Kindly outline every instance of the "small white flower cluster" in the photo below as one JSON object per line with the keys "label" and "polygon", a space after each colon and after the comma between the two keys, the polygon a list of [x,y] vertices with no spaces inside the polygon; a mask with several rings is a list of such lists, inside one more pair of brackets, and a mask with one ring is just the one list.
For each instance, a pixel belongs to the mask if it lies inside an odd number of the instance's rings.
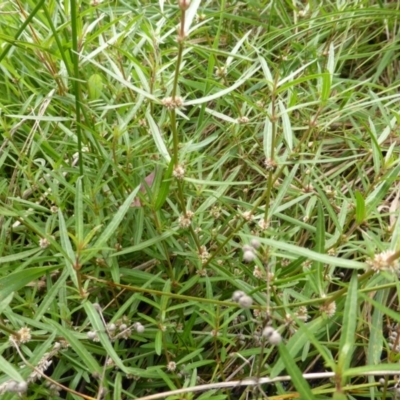
{"label": "small white flower cluster", "polygon": [[241,308],[249,308],[252,306],[253,302],[252,298],[244,293],[244,292],[240,290],[236,290],[233,294],[232,297],[232,301],[238,303]]}
{"label": "small white flower cluster", "polygon": [[24,381],[20,382],[14,381],[15,380],[10,380],[8,381],[7,381],[1,385],[0,386],[0,394],[9,393],[15,393],[19,395],[24,395],[22,394],[26,393],[28,387],[28,383]]}
{"label": "small white flower cluster", "polygon": [[295,314],[298,319],[303,321],[305,322],[309,319],[308,310],[307,312],[307,307],[303,306],[300,306]]}
{"label": "small white flower cluster", "polygon": [[[108,323],[106,326],[106,330],[110,339],[110,340],[114,341],[118,339],[129,339],[132,334],[132,330],[134,330],[140,334],[144,333],[145,328],[140,322],[136,322],[131,326],[129,319],[125,316],[113,323]],[[97,331],[88,331],[87,334],[88,339],[93,340],[91,341],[97,342],[100,340]]]}
{"label": "small white flower cluster", "polygon": [[392,259],[392,257],[396,252],[389,250],[375,255],[373,259],[368,260],[367,263],[370,269],[377,273],[384,271],[388,271],[393,273],[399,271],[399,266],[398,259]]}
{"label": "small white flower cluster", "polygon": [[178,108],[181,108],[183,105],[183,101],[182,97],[176,96],[178,97],[169,97],[163,98],[161,102],[163,106],[170,110]]}
{"label": "small white flower cluster", "polygon": [[263,329],[262,336],[272,345],[278,345],[281,343],[282,339],[282,338],[279,332],[272,327],[271,326],[267,326]]}
{"label": "small white flower cluster", "polygon": [[12,334],[10,335],[9,339],[10,341],[13,345],[17,345],[29,342],[31,339],[31,337],[30,328],[24,327],[18,331],[16,335]]}
{"label": "small white flower cluster", "polygon": [[249,118],[245,116],[242,116],[238,118],[237,121],[240,124],[247,124],[249,122]]}
{"label": "small white flower cluster", "polygon": [[202,245],[204,246],[200,246],[199,252],[199,256],[202,264],[206,264],[210,257],[210,255],[208,251],[207,250],[206,246]]}
{"label": "small white flower cluster", "polygon": [[275,160],[271,159],[266,159],[264,162],[265,167],[267,172],[274,172],[276,170],[277,166],[277,164]]}
{"label": "small white flower cluster", "polygon": [[263,231],[267,230],[269,226],[269,222],[267,220],[263,219],[261,219],[258,223],[259,228]]}
{"label": "small white flower cluster", "polygon": [[174,372],[176,369],[177,365],[174,361],[170,361],[167,365],[167,370],[170,372]]}
{"label": "small white flower cluster", "polygon": [[194,215],[194,214],[192,211],[188,210],[185,215],[180,216],[178,222],[180,227],[183,228],[187,228],[191,225],[191,221]]}
{"label": "small white flower cluster", "polygon": [[222,66],[220,67],[216,67],[215,69],[215,73],[216,77],[221,78],[226,76],[227,74],[227,70],[226,66]]}
{"label": "small white flower cluster", "polygon": [[399,336],[400,330],[400,326],[397,324],[396,324],[391,331],[388,338],[389,346],[389,348],[393,351],[397,353],[400,353],[400,340],[398,336]]}
{"label": "small white flower cluster", "polygon": [[331,301],[326,303],[320,307],[320,311],[325,314],[328,318],[330,318],[334,316],[336,312],[336,305],[335,301]]}
{"label": "small white flower cluster", "polygon": [[247,263],[249,263],[255,260],[256,256],[255,252],[260,246],[260,242],[256,239],[252,239],[250,245],[244,245],[243,248],[243,261]]}
{"label": "small white flower cluster", "polygon": [[174,167],[172,174],[175,178],[179,180],[183,180],[185,176],[185,169],[183,165],[179,164]]}

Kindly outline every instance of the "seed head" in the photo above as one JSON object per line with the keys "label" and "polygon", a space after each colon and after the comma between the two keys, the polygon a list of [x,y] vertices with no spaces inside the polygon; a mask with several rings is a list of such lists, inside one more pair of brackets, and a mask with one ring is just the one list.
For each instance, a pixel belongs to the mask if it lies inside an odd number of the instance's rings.
{"label": "seed head", "polygon": [[185,177],[185,170],[183,166],[179,164],[175,166],[173,170],[173,175],[176,179],[181,180]]}
{"label": "seed head", "polygon": [[241,297],[240,298],[238,302],[238,303],[241,308],[249,308],[251,307],[253,302],[252,298],[246,295],[245,295]]}
{"label": "seed head", "polygon": [[239,301],[241,297],[245,296],[245,293],[244,292],[240,290],[236,290],[233,294],[232,297],[232,301],[237,302]]}
{"label": "seed head", "polygon": [[247,263],[249,263],[255,260],[256,256],[253,251],[249,250],[246,250],[243,254],[243,261]]}
{"label": "seed head", "polygon": [[190,0],[180,0],[178,1],[179,7],[181,10],[185,11],[189,8],[190,4]]}
{"label": "seed head", "polygon": [[370,269],[377,273],[384,271],[388,271],[393,273],[399,270],[399,264],[397,259],[392,260],[391,258],[396,252],[389,250],[375,255],[373,259],[366,261]]}

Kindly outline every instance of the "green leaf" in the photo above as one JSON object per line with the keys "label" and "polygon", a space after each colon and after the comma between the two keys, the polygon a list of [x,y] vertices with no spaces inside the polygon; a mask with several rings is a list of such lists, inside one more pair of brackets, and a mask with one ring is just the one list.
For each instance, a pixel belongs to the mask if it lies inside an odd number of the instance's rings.
{"label": "green leaf", "polygon": [[36,248],[30,250],[24,251],[19,253],[11,254],[7,256],[0,257],[0,264],[14,262],[25,258],[29,258],[33,256],[42,250],[41,248]]}
{"label": "green leaf", "polygon": [[[357,323],[357,289],[358,283],[356,274],[354,272],[349,284],[343,315],[343,323],[340,338],[339,350],[338,371],[335,371],[343,377],[343,372],[348,369],[352,360],[352,355],[355,349],[355,335]],[[342,381],[342,387],[347,382]]]}
{"label": "green leaf", "polygon": [[100,317],[99,313],[94,307],[92,303],[88,301],[84,301],[83,306],[85,310],[92,327],[96,332],[104,349],[105,349],[107,354],[124,373],[130,373],[123,363],[119,356],[118,356],[111,343],[102,320]]}
{"label": "green leaf", "polygon": [[[311,260],[318,261],[327,264],[340,267],[351,269],[365,269],[367,264],[353,260],[342,259],[337,257],[330,256],[326,254],[321,254],[303,247],[297,246],[281,241],[265,238],[257,237],[257,240],[266,245],[271,247],[276,248],[284,252],[287,252],[299,257],[305,257]],[[252,238],[252,236],[248,235],[242,235],[247,238]]]}
{"label": "green leaf", "polygon": [[112,254],[111,256],[119,256],[124,254],[133,253],[142,250],[162,241],[176,234],[175,230],[171,230],[161,234],[160,236],[153,237],[134,246],[129,247],[117,253]]}
{"label": "green leaf", "polygon": [[283,132],[286,143],[290,151],[294,150],[293,149],[293,136],[294,136],[289,116],[287,111],[282,101],[279,100],[278,104],[279,104],[280,111],[281,115]]}
{"label": "green leaf", "polygon": [[59,228],[61,244],[63,251],[64,259],[64,263],[75,286],[77,288],[79,287],[77,279],[76,272],[74,268],[74,263],[76,259],[76,255],[73,249],[68,235],[68,231],[63,214],[62,215],[61,209],[58,210]]}
{"label": "green leaf", "polygon": [[[287,351],[290,355],[293,364],[293,359],[302,351],[304,346],[308,340],[308,337],[304,333],[301,327],[290,339],[285,345]],[[305,324],[308,330],[312,334],[316,334],[316,332],[320,333],[322,327],[326,325],[325,321],[322,317],[318,317],[309,323]],[[283,361],[283,359],[279,359],[275,364],[272,369],[270,374],[272,378],[278,376],[283,370],[286,366]]]}
{"label": "green leaf", "polygon": [[[325,217],[323,208],[321,202],[318,202],[318,214],[317,219],[314,250],[319,253],[324,254],[325,252]],[[313,263],[313,267],[315,270],[315,274],[313,274],[315,278],[316,284],[318,288],[318,292],[321,296],[323,293],[323,265],[320,261],[316,261]]]}
{"label": "green leaf", "polygon": [[359,367],[351,368],[345,371],[344,372],[344,376],[349,377],[354,376],[358,376],[363,377],[366,375],[364,374],[373,373],[374,371],[379,372],[386,372],[387,370],[388,374],[386,375],[398,375],[399,373],[399,366],[398,362],[393,364],[386,364],[370,365]]}
{"label": "green leaf", "polygon": [[88,80],[88,84],[89,96],[90,100],[98,100],[101,96],[103,89],[103,81],[101,75],[97,74],[92,74]]}
{"label": "green leaf", "polygon": [[156,146],[161,156],[169,163],[171,162],[171,157],[169,153],[160,129],[154,120],[150,110],[150,108],[149,107],[146,111],[146,119],[147,119],[150,131]]}
{"label": "green leaf", "polygon": [[292,382],[302,398],[304,399],[311,400],[315,399],[315,398],[307,381],[303,378],[302,374],[295,361],[291,352],[287,349],[286,344],[282,342],[278,347],[281,360],[282,360],[289,375],[291,376]]}
{"label": "green leaf", "polygon": [[359,191],[355,191],[356,207],[356,220],[357,224],[360,224],[364,222],[366,218],[366,214],[365,201],[362,195]]}
{"label": "green leaf", "polygon": [[60,336],[64,337],[67,341],[72,350],[76,352],[79,357],[80,361],[84,364],[90,373],[97,372],[101,375],[102,368],[97,361],[76,336],[77,336],[77,333],[66,328],[54,321],[49,319],[45,318],[46,323],[54,327]]}
{"label": "green leaf", "polygon": [[115,234],[115,232],[123,219],[125,215],[130,208],[132,203],[138,192],[140,188],[140,185],[135,188],[125,200],[123,204],[119,208],[114,216],[96,242],[93,246],[94,248],[98,248],[102,247],[111,236]]}
{"label": "green leaf", "polygon": [[80,245],[84,238],[84,233],[83,210],[83,204],[82,181],[82,177],[79,177],[76,182],[75,195],[75,206],[74,210],[75,214],[74,218],[75,222],[75,234],[77,241],[76,245]]}
{"label": "green leaf", "polygon": [[156,211],[160,210],[164,204],[168,196],[170,189],[171,179],[173,168],[173,160],[171,160],[167,169],[164,175],[163,180],[160,187],[158,191],[155,195],[156,196],[155,200],[154,209]]}
{"label": "green leaf", "polygon": [[58,268],[58,266],[53,266],[51,267],[42,267],[30,268],[12,273],[0,279],[0,301],[4,301],[10,294],[22,288],[29,283],[41,277],[47,273],[54,270]]}
{"label": "green leaf", "polygon": [[25,381],[16,368],[3,357],[0,354],[0,370],[12,380],[19,382],[23,382]]}
{"label": "green leaf", "polygon": [[163,332],[160,330],[159,329],[156,333],[154,344],[155,352],[159,357],[162,353],[162,336]]}

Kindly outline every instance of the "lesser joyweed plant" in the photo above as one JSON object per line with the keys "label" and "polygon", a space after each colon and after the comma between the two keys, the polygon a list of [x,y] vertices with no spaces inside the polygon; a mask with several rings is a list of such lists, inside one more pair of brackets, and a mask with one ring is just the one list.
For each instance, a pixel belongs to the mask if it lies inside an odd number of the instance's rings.
{"label": "lesser joyweed plant", "polygon": [[95,1],[11,0],[0,3],[0,224],[0,399],[199,399],[203,400],[264,399],[400,399],[400,361],[399,264],[400,250],[399,31],[400,1],[386,1],[169,0]]}

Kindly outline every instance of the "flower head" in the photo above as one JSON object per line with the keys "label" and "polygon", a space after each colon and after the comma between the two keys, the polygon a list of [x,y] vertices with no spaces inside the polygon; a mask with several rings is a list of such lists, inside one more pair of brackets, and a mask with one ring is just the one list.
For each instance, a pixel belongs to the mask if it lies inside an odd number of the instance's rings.
{"label": "flower head", "polygon": [[367,263],[369,265],[370,269],[377,273],[382,271],[386,271],[395,272],[399,270],[399,264],[397,259],[392,259],[392,257],[396,252],[389,250],[375,255],[373,259],[368,260]]}

